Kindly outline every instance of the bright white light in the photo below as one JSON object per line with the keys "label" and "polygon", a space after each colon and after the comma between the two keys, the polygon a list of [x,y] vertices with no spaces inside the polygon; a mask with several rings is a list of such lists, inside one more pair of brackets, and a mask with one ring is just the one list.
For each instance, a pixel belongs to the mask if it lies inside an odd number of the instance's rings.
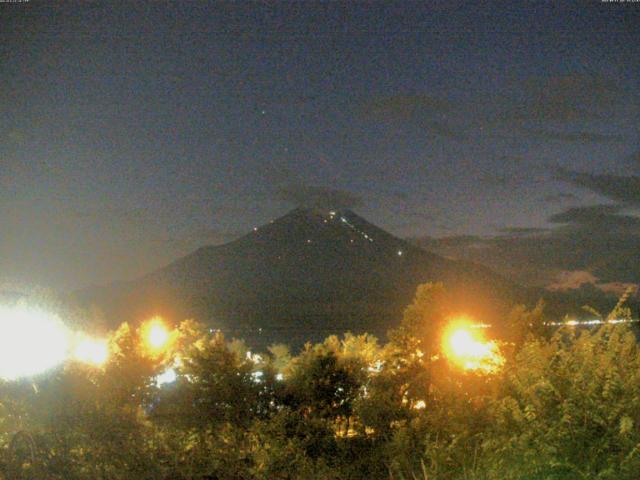
{"label": "bright white light", "polygon": [[463,318],[452,322],[445,330],[443,337],[443,351],[452,363],[466,370],[480,370],[489,373],[494,372],[501,368],[504,363],[504,359],[502,356],[496,343],[492,341],[486,341],[479,330],[475,328],[471,322]]}
{"label": "bright white light", "polygon": [[[259,354],[255,354],[250,351],[246,351],[246,359],[254,363],[259,363],[263,361],[263,357]],[[260,327],[259,332],[263,331]]]}
{"label": "bright white light", "polygon": [[150,345],[155,348],[160,348],[165,345],[169,337],[168,333],[164,327],[160,325],[154,325],[150,328],[148,340]]}
{"label": "bright white light", "polygon": [[417,410],[420,410],[426,408],[426,402],[423,400],[419,400],[414,404],[413,408]]}
{"label": "bright white light", "polygon": [[279,381],[283,381],[284,379],[284,375],[282,373],[278,373],[277,375],[276,373],[276,380]]}
{"label": "bright white light", "polygon": [[14,306],[0,306],[0,378],[9,380],[36,375],[52,368],[64,361],[68,352],[69,347],[70,333],[58,316],[39,309],[22,305]]}
{"label": "bright white light", "polygon": [[177,377],[176,371],[172,367],[164,372],[156,376],[156,384],[159,388],[163,385],[172,383],[176,381]]}
{"label": "bright white light", "polygon": [[456,331],[451,335],[450,340],[451,349],[455,355],[460,357],[464,356],[481,357],[489,352],[489,348],[485,344],[478,341],[471,335],[470,331],[461,329]]}
{"label": "bright white light", "polygon": [[109,352],[107,341],[102,339],[97,339],[86,337],[82,337],[77,342],[74,349],[74,357],[77,361],[94,366],[101,366],[108,360]]}
{"label": "bright white light", "polygon": [[380,360],[376,360],[376,362],[372,365],[368,367],[368,371],[371,372],[378,373],[382,370],[383,366],[383,362]]}
{"label": "bright white light", "polygon": [[402,256],[403,255],[403,251],[402,250],[398,250],[397,254],[398,256]]}
{"label": "bright white light", "polygon": [[142,334],[148,348],[155,354],[162,352],[168,344],[170,339],[170,333],[169,331],[160,317],[155,317],[142,325]]}

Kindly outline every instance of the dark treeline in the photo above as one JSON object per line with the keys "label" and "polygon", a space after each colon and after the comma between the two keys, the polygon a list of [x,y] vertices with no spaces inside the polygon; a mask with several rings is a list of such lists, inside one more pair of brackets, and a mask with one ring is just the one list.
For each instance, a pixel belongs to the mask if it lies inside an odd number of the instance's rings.
{"label": "dark treeline", "polygon": [[[369,335],[330,337],[320,344],[308,344],[297,356],[279,344],[260,354],[250,353],[242,341],[230,341],[191,320],[176,326],[169,348],[155,354],[142,347],[139,331],[124,323],[110,338],[111,356],[104,368],[91,368],[74,362],[34,380],[0,383],[0,479],[167,479],[319,479],[435,479],[637,479],[640,468],[640,352],[634,335],[626,323],[578,331],[565,327],[552,332],[543,327],[543,309],[518,307],[504,320],[505,330],[499,345],[503,361],[499,368],[465,370],[452,363],[441,349],[441,332],[453,314],[446,291],[439,285],[423,285],[406,310],[401,324],[383,345]],[[173,367],[178,375],[174,382],[158,385],[157,376]]]}

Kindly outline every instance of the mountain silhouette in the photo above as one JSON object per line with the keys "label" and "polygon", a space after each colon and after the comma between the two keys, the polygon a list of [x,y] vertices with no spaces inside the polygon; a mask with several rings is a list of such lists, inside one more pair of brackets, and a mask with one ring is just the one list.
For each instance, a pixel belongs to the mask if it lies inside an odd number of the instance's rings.
{"label": "mountain silhouette", "polygon": [[330,334],[351,331],[355,333],[368,332],[380,336],[400,322],[403,309],[411,302],[418,284],[442,280],[455,299],[456,307],[482,321],[489,321],[515,302],[525,300],[524,290],[483,266],[445,259],[398,238],[368,222],[350,210],[329,210],[313,208],[299,208],[225,245],[203,247],[165,267],[136,280],[77,292],[76,296],[83,304],[99,307],[110,322],[137,321],[158,313],[176,321],[186,318],[193,318],[256,345],[283,342],[298,346],[308,340],[320,340]]}

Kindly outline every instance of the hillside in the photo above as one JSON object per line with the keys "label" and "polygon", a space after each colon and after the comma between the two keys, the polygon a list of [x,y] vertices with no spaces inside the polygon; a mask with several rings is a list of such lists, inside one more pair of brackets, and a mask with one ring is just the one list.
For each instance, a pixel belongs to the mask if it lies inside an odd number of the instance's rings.
{"label": "hillside", "polygon": [[195,318],[231,334],[261,344],[280,341],[296,344],[349,330],[356,332],[366,331],[382,335],[399,321],[404,307],[411,301],[417,285],[429,281],[443,281],[456,296],[460,309],[470,313],[480,320],[489,320],[510,303],[527,299],[524,291],[488,269],[474,264],[449,260],[421,249],[380,229],[349,210],[333,211],[314,209],[297,209],[225,245],[203,247],[163,268],[134,281],[77,292],[76,297],[85,305],[97,305],[114,324],[124,320],[135,321],[154,314],[161,314],[172,319]]}

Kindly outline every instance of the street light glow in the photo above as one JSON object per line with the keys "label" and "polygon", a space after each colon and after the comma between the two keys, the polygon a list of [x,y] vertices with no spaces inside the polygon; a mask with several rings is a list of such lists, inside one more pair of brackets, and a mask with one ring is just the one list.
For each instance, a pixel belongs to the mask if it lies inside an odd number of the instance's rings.
{"label": "street light glow", "polygon": [[98,339],[86,337],[81,337],[77,342],[74,349],[73,356],[75,360],[92,366],[99,367],[105,364],[109,356],[109,351],[107,341],[103,339]]}
{"label": "street light glow", "polygon": [[142,338],[150,352],[156,354],[162,352],[167,346],[170,340],[170,332],[160,317],[154,317],[143,325],[142,330]]}
{"label": "street light glow", "polygon": [[152,325],[149,331],[148,337],[148,341],[150,345],[154,348],[159,349],[165,345],[168,340],[169,336],[167,330],[161,325]]}
{"label": "street light glow", "polygon": [[0,305],[0,378],[11,380],[36,375],[44,372],[64,362],[69,349],[70,339],[70,333],[58,316],[40,309],[19,304],[10,306]]}
{"label": "street light glow", "polygon": [[504,359],[500,353],[498,347],[494,341],[487,341],[483,336],[479,328],[475,328],[472,323],[466,319],[462,318],[453,321],[445,330],[443,337],[443,342],[442,347],[445,354],[451,363],[465,370],[479,370],[488,373],[497,371],[504,364]]}

